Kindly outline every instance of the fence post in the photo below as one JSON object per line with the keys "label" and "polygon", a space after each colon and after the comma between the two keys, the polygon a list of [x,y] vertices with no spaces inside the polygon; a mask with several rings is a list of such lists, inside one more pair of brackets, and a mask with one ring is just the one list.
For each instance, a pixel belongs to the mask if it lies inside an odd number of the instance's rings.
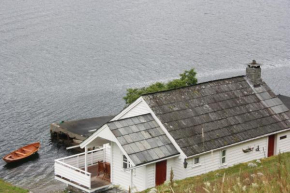
{"label": "fence post", "polygon": [[103,152],[104,152],[104,158],[105,162],[107,162],[106,157],[106,145]]}
{"label": "fence post", "polygon": [[87,158],[88,154],[88,149],[86,145],[85,147],[85,172],[88,172],[88,165],[87,160],[88,162]]}
{"label": "fence post", "polygon": [[77,168],[79,168],[79,154],[77,157]]}
{"label": "fence post", "polygon": [[93,165],[93,152],[91,152],[91,165]]}

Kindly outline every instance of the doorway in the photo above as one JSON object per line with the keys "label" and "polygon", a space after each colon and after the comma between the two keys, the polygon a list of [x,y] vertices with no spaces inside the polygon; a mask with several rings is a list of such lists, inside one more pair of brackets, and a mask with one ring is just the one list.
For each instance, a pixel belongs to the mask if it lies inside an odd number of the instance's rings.
{"label": "doorway", "polygon": [[275,135],[270,135],[268,139],[268,157],[270,157],[274,155],[275,145]]}
{"label": "doorway", "polygon": [[166,176],[167,164],[167,160],[159,162],[156,163],[156,173],[155,178],[156,186],[163,184],[166,180]]}

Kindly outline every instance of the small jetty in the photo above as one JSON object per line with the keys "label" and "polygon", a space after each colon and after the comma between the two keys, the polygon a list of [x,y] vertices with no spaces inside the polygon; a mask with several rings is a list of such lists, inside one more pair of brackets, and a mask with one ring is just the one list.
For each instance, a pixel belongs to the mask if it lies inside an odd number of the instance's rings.
{"label": "small jetty", "polygon": [[103,125],[109,121],[114,118],[113,114],[112,116],[106,116],[91,118],[79,120],[66,121],[62,121],[58,123],[52,123],[50,126],[51,139],[54,142],[60,143],[68,147],[69,146],[76,146],[83,142],[86,138],[93,134],[93,132],[100,128]]}

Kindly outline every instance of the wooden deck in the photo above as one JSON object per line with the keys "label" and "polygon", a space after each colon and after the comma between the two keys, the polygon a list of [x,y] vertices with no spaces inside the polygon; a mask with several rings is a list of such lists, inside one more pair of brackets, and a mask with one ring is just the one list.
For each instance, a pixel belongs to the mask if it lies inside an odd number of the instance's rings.
{"label": "wooden deck", "polygon": [[[92,190],[95,189],[110,185],[111,183],[109,178],[109,180],[105,179],[103,179],[103,174],[99,176],[97,176],[98,165],[92,165],[94,166],[89,166],[88,168],[88,172],[91,173],[91,188]],[[66,178],[60,176],[56,176],[64,180],[68,181],[73,184],[80,186],[84,188],[86,188],[86,187],[80,184],[73,182]],[[84,168],[80,168],[83,170],[84,170]]]}
{"label": "wooden deck", "polygon": [[110,180],[108,180],[102,179],[103,175],[97,176],[98,167],[99,166],[96,165],[88,167],[88,172],[91,173],[91,188],[93,189],[108,185],[110,184]]}

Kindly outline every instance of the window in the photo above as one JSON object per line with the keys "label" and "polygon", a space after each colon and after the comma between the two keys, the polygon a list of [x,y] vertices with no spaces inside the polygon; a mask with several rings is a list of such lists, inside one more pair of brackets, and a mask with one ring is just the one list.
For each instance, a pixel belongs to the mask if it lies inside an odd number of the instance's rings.
{"label": "window", "polygon": [[226,163],[226,150],[222,150],[221,153],[221,163],[224,164]]}
{"label": "window", "polygon": [[283,135],[285,136],[281,136],[280,139],[280,140],[288,138],[287,137],[287,135]]}
{"label": "window", "polygon": [[126,169],[130,167],[130,163],[125,155],[123,155],[123,168]]}
{"label": "window", "polygon": [[199,157],[195,157],[197,158],[194,158],[194,163],[195,165],[199,164],[199,160],[200,162]]}

